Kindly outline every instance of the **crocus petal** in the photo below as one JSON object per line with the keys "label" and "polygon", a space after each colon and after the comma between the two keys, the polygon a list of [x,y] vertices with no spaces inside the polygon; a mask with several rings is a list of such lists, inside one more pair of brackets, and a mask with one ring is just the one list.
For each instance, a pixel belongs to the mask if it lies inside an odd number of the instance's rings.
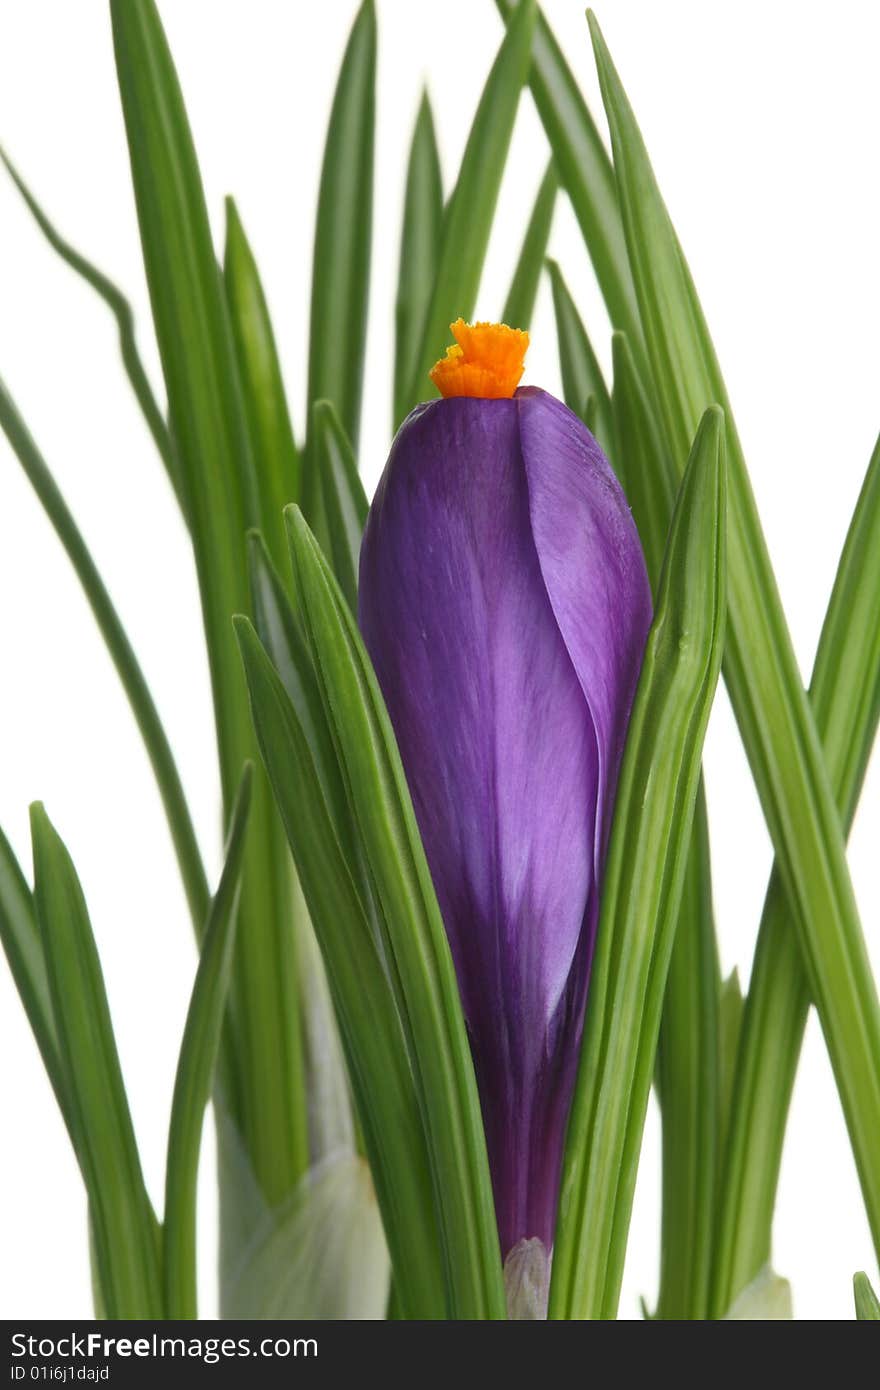
{"label": "crocus petal", "polygon": [[[459,979],[481,1097],[503,1252],[531,1236],[551,1246],[561,1149],[577,1054],[595,925],[608,779],[614,775],[645,633],[640,605],[631,639],[619,640],[618,627],[633,617],[614,606],[614,577],[604,582],[602,568],[628,541],[645,575],[638,541],[621,492],[582,424],[543,394],[527,391],[512,399],[453,398],[418,408],[400,430],[370,513],[361,553],[360,622],[394,726]],[[548,416],[548,440],[541,442],[541,412]],[[566,577],[566,566],[584,572],[579,580]],[[582,600],[587,604],[587,622],[575,611]]]}

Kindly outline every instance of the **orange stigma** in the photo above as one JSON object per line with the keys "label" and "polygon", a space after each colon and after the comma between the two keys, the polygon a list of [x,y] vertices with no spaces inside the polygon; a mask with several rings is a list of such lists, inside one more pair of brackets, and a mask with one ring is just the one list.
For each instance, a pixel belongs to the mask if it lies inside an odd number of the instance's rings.
{"label": "orange stigma", "polygon": [[456,342],[448,347],[446,356],[438,361],[428,374],[443,397],[511,398],[523,374],[525,356],[529,343],[529,335],[526,331],[511,328],[504,324],[481,322],[470,325],[460,318],[449,326]]}

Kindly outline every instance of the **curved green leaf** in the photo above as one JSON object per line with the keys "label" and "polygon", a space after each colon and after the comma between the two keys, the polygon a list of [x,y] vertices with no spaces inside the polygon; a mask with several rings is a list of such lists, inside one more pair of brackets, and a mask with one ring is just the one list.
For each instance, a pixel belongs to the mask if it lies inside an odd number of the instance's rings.
{"label": "curved green leaf", "polygon": [[793,914],[810,987],[818,1009],[846,1119],[874,1240],[880,1250],[880,1009],[848,871],[841,827],[816,728],[801,681],[720,369],[687,267],[654,178],[642,137],[593,15],[589,16],[601,86],[609,120],[623,220],[661,416],[673,452],[680,457],[702,409],[713,400],[725,407],[730,481],[730,625],[724,675],[746,747]]}
{"label": "curved green leaf", "polygon": [[284,506],[299,499],[300,461],[291,423],[271,319],[257,265],[233,198],[226,199],[226,237],[224,259],[224,281],[256,472],[262,528],[277,563],[281,563],[286,549],[282,514]]}
{"label": "curved green leaf", "polygon": [[163,414],[156,400],[137,347],[133,312],[129,301],[109,278],[69,244],[55,228],[5,152],[0,147],[0,157],[49,245],[101,297],[116,319],[119,335],[120,351],[126,373],[184,515],[185,509],[179,469],[170,434]]}
{"label": "curved green leaf", "polygon": [[356,828],[375,888],[381,942],[407,1044],[427,1140],[445,1255],[452,1317],[505,1318],[498,1239],[479,1100],[453,963],[393,734],[377,682],[353,618],[303,518],[295,507],[286,512],[297,595],[327,720],[331,728]]}
{"label": "curved green leaf", "polygon": [[312,434],[322,483],[323,513],[327,534],[327,556],[339,584],[353,612],[357,611],[357,596],[360,546],[368,510],[368,503],[358,472],[352,448],[331,402],[319,401],[313,405]]}
{"label": "curved green leaf", "polygon": [[867,1275],[863,1272],[857,1272],[853,1279],[856,1314],[858,1320],[880,1320],[880,1302],[871,1285]]}
{"label": "curved green leaf", "polygon": [[653,1072],[662,1006],[678,914],[699,777],[702,744],[721,664],[726,598],[726,475],[721,412],[710,408],[701,423],[680,490],[628,734],[615,807],[579,1069],[567,1135],[550,1296],[551,1318],[615,1318],[644,1123]]}
{"label": "curved green leaf", "polygon": [[613,440],[614,425],[609,392],[582,320],[556,262],[548,258],[547,265],[551,280],[564,399],[571,410],[579,414],[588,398],[593,397],[599,444],[613,460],[617,453]]}
{"label": "curved green leaf", "polygon": [[77,1154],[88,1193],[101,1288],[109,1318],[158,1319],[163,1313],[156,1224],[145,1187],[113,1033],[102,974],[82,892],[71,858],[40,804],[31,807],[36,906],[51,992],[64,1085],[77,1138]]}
{"label": "curved green leaf", "polygon": [[244,769],[232,814],[223,871],[211,904],[182,1041],[173,1094],[167,1153],[163,1247],[163,1278],[166,1316],[176,1319],[197,1319],[196,1252],[196,1206],[198,1169],[204,1113],[211,1093],[231,972],[239,886],[251,796],[253,769],[249,763]]}

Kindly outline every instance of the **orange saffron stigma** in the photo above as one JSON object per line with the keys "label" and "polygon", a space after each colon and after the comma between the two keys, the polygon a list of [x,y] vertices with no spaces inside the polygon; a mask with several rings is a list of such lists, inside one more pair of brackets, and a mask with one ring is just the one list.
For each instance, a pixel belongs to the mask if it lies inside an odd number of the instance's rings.
{"label": "orange saffron stigma", "polygon": [[447,349],[446,356],[438,361],[428,374],[443,397],[511,398],[523,374],[525,356],[529,343],[528,332],[501,324],[482,322],[470,325],[460,318],[449,326],[456,342]]}

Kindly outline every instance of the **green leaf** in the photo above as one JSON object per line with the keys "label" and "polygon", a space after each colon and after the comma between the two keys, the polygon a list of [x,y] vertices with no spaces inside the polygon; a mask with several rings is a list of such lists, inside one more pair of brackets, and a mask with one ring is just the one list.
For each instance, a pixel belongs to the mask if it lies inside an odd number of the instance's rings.
{"label": "green leaf", "polygon": [[291,423],[271,319],[257,266],[233,198],[226,198],[226,238],[224,260],[224,282],[245,405],[260,502],[261,525],[277,563],[281,563],[286,550],[282,515],[284,506],[300,497],[300,461]]}
{"label": "green leaf", "polygon": [[725,675],[793,912],[810,987],[818,1009],[848,1127],[874,1239],[880,1250],[880,1009],[848,871],[841,826],[815,726],[801,681],[744,461],[715,354],[686,264],[652,173],[643,140],[594,18],[590,18],[600,82],[609,119],[623,220],[661,416],[673,453],[680,458],[703,407],[715,400],[725,408],[730,479],[730,620]]}
{"label": "green leaf", "polygon": [[36,903],[58,1035],[60,1059],[77,1143],[77,1153],[89,1197],[101,1286],[109,1318],[158,1319],[163,1313],[156,1227],[143,1177],[113,1034],[102,974],[82,892],[71,858],[40,804],[31,807]]}
{"label": "green leaf", "polygon": [[[787,1116],[811,997],[780,871],[775,866],[766,895],[740,1037],[719,1206],[713,1302],[716,1311],[727,1305],[769,1259],[773,1218]],[[851,521],[819,641],[810,689],[810,701],[845,835],[851,828],[880,716],[880,613],[876,599],[880,588],[880,442],[878,438]]]}
{"label": "green leaf", "polygon": [[0,425],[67,554],[91,608],[134,715],[159,788],[196,934],[201,932],[208,904],[207,879],[182,784],[165,730],[131,644],[89,550],[48,467],[3,383],[0,381]]}
{"label": "green leaf", "polygon": [[853,1280],[856,1314],[857,1320],[880,1320],[880,1302],[871,1285],[867,1275],[863,1272],[856,1272]]}
{"label": "green leaf", "polygon": [[166,1317],[177,1319],[197,1319],[196,1252],[196,1209],[198,1168],[204,1112],[211,1094],[232,965],[239,886],[252,789],[252,764],[245,765],[231,819],[223,871],[211,905],[183,1035],[173,1094],[167,1154],[163,1251],[163,1275]]}
{"label": "green leaf", "polygon": [[[325,145],[316,222],[312,284],[308,402],[326,398],[333,402],[349,438],[357,446],[366,337],[372,217],[376,47],[376,21],[373,0],[363,0],[346,47],[335,93]],[[307,449],[303,487],[307,507],[317,486],[313,459]]]}
{"label": "green leaf", "polygon": [[402,1032],[366,900],[343,847],[348,814],[329,731],[324,722],[313,673],[279,584],[270,572],[265,551],[254,550],[254,565],[263,596],[256,613],[262,613],[274,650],[282,653],[281,671],[291,683],[288,691],[248,620],[238,619],[236,625],[261,752],[277,799],[323,959],[393,1262],[408,1318],[445,1318],[446,1296],[429,1163],[422,1124]]}
{"label": "green leaf", "polygon": [[504,1318],[505,1310],[497,1232],[480,1107],[452,958],[417,827],[394,736],[374,674],[354,620],[299,510],[288,508],[287,517],[296,590],[326,716],[334,738],[357,831],[375,888],[381,942],[404,1032],[426,1134],[444,1247],[452,1317]]}
{"label": "green leaf", "polygon": [[170,434],[162,411],[156,400],[137,347],[133,312],[129,301],[109,278],[69,244],[55,228],[5,152],[0,147],[0,157],[49,245],[103,300],[116,319],[119,335],[120,351],[126,373],[184,514],[185,510],[179,468]]}
{"label": "green leaf", "polygon": [[332,404],[326,400],[314,403],[312,418],[312,436],[321,479],[323,496],[323,515],[326,526],[328,543],[326,553],[338,582],[353,612],[357,611],[357,597],[360,545],[368,510],[368,504],[352,449]]}
{"label": "green leaf", "polygon": [[444,350],[451,320],[470,317],[475,304],[496,204],[521,92],[527,73],[535,9],[534,0],[520,0],[486,83],[470,131],[457,180],[445,217],[439,262],[417,354],[411,365],[405,405],[407,411],[426,396],[429,386],[428,371]]}
{"label": "green leaf", "polygon": [[[217,729],[224,808],[228,821],[242,766],[255,752],[245,687],[230,618],[247,606],[246,527],[259,521],[260,505],[235,353],[221,276],[213,248],[202,182],[180,86],[154,0],[110,0],[114,45],[146,274],[174,433],[184,480],[203,611]],[[263,778],[256,778],[241,893],[242,924],[229,1004],[236,1075],[226,1080],[226,1102],[239,1129],[266,1201],[279,1202],[307,1167],[308,1154],[297,999],[289,854]]]}
{"label": "green leaf", "polygon": [[[582,231],[614,328],[626,331],[641,360],[641,324],[626,249],[612,165],[599,132],[587,108],[578,85],[545,18],[539,8],[534,30],[529,84],[550,145],[560,180],[568,195]],[[497,0],[498,7],[509,26],[514,12],[513,0]]]}
{"label": "green leaf", "polygon": [[551,159],[540,184],[502,316],[502,321],[512,327],[528,329],[531,323],[552,225],[559,184],[554,164]]}
{"label": "green leaf", "polygon": [[73,1119],[67,1093],[66,1081],[59,1054],[59,1046],[46,964],[31,890],[4,834],[0,830],[0,938],[14,981],[37,1043],[57,1101],[75,1148],[77,1141],[72,1127]]}
{"label": "green leaf", "polygon": [[[713,1251],[719,1138],[719,971],[713,909],[709,842],[705,793],[700,783],[678,924],[670,963],[658,1049],[657,1081],[661,1104],[663,1159],[661,1262],[657,1317],[665,1319],[705,1319]],[[614,371],[613,406],[619,465],[625,464],[624,484],[640,534],[652,586],[656,589],[675,497],[676,473],[674,462],[659,440],[645,389],[625,335],[616,332],[612,339]]]}
{"label": "green leaf", "polygon": [[569,292],[557,263],[551,259],[546,262],[550,273],[557,330],[557,338],[565,403],[576,413],[580,413],[589,397],[594,397],[599,444],[613,458],[617,453],[613,441],[613,422],[610,396],[593,349],[578,311]]}
{"label": "green leaf", "polygon": [[443,211],[442,180],[433,119],[428,95],[425,91],[420,105],[411,143],[406,181],[395,313],[395,347],[393,424],[396,429],[406,412],[408,389],[414,363],[420,348],[426,310],[436,273],[442,233]]}
{"label": "green leaf", "polygon": [[551,1318],[615,1318],[644,1122],[653,1071],[665,986],[679,909],[698,782],[702,744],[721,663],[726,597],[726,476],[721,412],[710,408],[701,422],[678,498],[629,729],[616,800],[581,1055],[566,1143],[550,1298]]}

